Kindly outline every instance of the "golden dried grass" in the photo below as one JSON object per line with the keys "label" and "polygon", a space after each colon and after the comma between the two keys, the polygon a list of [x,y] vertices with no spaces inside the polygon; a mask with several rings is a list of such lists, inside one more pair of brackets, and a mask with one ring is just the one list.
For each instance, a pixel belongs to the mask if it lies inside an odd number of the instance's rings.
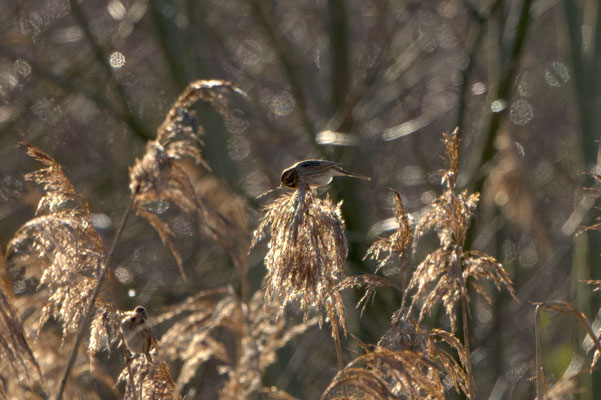
{"label": "golden dried grass", "polygon": [[[203,129],[196,120],[195,113],[191,108],[195,103],[202,100],[211,104],[223,115],[229,115],[232,111],[229,106],[228,96],[234,94],[246,96],[240,89],[230,82],[218,80],[199,80],[190,84],[179,97],[169,111],[167,117],[159,128],[156,139],[148,142],[144,156],[136,161],[129,171],[131,192],[135,193],[134,208],[137,214],[146,219],[157,232],[174,257],[181,275],[186,278],[183,262],[173,238],[174,234],[168,223],[160,218],[151,208],[152,204],[161,201],[167,201],[174,204],[197,221],[212,238],[228,249],[232,249],[231,240],[233,227],[227,218],[217,211],[215,207],[198,195],[185,168],[179,161],[191,160],[197,165],[201,165],[210,170],[209,166],[201,154]],[[245,268],[244,260],[240,261],[239,251],[234,257],[238,270]],[[245,269],[240,274],[245,275]]]}
{"label": "golden dried grass", "polygon": [[251,244],[251,248],[264,238],[269,229],[271,234],[264,262],[267,269],[265,288],[267,302],[279,302],[283,309],[289,302],[298,301],[306,317],[314,307],[324,311],[333,324],[337,324],[346,330],[342,300],[337,287],[337,283],[343,271],[345,261],[348,251],[346,238],[344,232],[345,225],[340,212],[341,202],[335,206],[328,197],[320,199],[314,189],[302,189],[287,192],[266,207],[265,212]]}
{"label": "golden dried grass", "polygon": [[[63,337],[76,331],[97,283],[100,270],[105,261],[102,241],[91,223],[87,202],[74,188],[57,162],[41,150],[29,144],[23,144],[27,154],[43,164],[43,168],[26,175],[26,179],[43,186],[45,193],[39,201],[35,218],[24,224],[15,234],[8,246],[8,251],[12,258],[35,256],[42,261],[43,271],[39,279],[38,290],[43,287],[48,290],[48,298],[42,309],[38,327],[38,333],[51,316],[61,324]],[[101,295],[96,301],[88,350],[91,354],[99,351],[114,340],[118,327],[116,308]]]}
{"label": "golden dried grass", "polygon": [[[176,386],[177,391],[188,383],[196,374],[200,365],[212,359],[220,363],[219,372],[226,377],[220,391],[220,399],[245,399],[262,392],[273,392],[262,385],[262,376],[267,367],[276,361],[276,351],[285,345],[297,335],[302,334],[315,320],[309,321],[294,325],[290,324],[283,318],[277,318],[281,308],[275,303],[265,303],[265,296],[262,290],[257,291],[248,303],[243,302],[228,288],[219,288],[199,293],[189,298],[181,304],[170,308],[157,318],[156,323],[170,322],[171,326],[162,338],[160,344],[163,353],[169,360],[177,360],[183,364]],[[235,345],[233,351],[224,340],[228,337],[233,338]],[[230,334],[224,336],[224,330]]]}

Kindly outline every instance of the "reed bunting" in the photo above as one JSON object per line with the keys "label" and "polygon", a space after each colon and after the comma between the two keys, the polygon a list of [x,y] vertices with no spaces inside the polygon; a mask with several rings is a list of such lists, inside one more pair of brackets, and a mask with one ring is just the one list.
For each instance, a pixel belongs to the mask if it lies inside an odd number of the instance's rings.
{"label": "reed bunting", "polygon": [[332,161],[318,160],[306,160],[297,163],[283,171],[281,178],[281,185],[288,188],[297,189],[303,186],[308,187],[315,187],[324,186],[330,183],[334,176],[348,176],[370,181],[371,178],[346,171],[340,167],[338,163]]}
{"label": "reed bunting", "polygon": [[145,308],[141,306],[137,306],[133,311],[129,312],[122,318],[120,330],[124,342],[126,346],[132,354],[144,354],[149,362],[153,363],[149,353],[150,349],[154,342],[152,337],[150,328],[147,323],[147,318]]}

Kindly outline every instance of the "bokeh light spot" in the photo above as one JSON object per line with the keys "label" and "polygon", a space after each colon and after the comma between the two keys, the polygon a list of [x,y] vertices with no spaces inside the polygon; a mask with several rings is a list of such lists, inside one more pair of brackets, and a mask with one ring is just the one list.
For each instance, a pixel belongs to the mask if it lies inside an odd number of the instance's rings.
{"label": "bokeh light spot", "polygon": [[125,56],[120,52],[113,52],[110,56],[110,57],[109,61],[112,68],[117,69],[121,68],[125,63]]}
{"label": "bokeh light spot", "polygon": [[531,121],[534,115],[532,107],[529,102],[521,99],[512,103],[510,110],[510,119],[514,124],[519,125],[524,125]]}

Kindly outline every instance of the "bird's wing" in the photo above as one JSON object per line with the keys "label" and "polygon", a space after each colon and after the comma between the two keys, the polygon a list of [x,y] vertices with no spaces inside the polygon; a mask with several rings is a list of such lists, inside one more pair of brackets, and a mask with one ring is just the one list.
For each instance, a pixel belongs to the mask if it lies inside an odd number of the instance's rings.
{"label": "bird's wing", "polygon": [[295,167],[318,167],[316,166],[326,167],[337,166],[338,163],[332,161],[322,160],[305,160],[296,164]]}

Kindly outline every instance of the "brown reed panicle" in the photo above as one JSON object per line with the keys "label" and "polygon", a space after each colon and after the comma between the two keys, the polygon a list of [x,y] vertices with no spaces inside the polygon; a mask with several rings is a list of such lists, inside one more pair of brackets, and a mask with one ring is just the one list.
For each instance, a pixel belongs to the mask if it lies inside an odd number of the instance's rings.
{"label": "brown reed panicle", "polygon": [[123,397],[126,400],[137,400],[141,399],[146,400],[174,400],[181,399],[181,397],[175,388],[175,383],[170,374],[167,364],[163,362],[153,363],[147,363],[144,357],[134,357],[122,371],[118,378],[118,382],[125,382],[125,391]]}
{"label": "brown reed panicle", "polygon": [[[266,392],[285,396],[285,393],[263,387],[261,379],[264,372],[276,359],[276,351],[296,336],[303,332],[317,320],[312,320],[296,325],[288,325],[284,319],[276,319],[280,310],[278,305],[264,302],[265,295],[262,290],[256,292],[248,304],[241,301],[230,288],[219,288],[199,293],[187,299],[184,303],[170,308],[157,318],[157,323],[175,320],[161,340],[160,346],[167,358],[183,362],[182,371],[177,381],[176,389],[180,389],[192,379],[201,364],[211,359],[219,361],[222,365],[218,369],[227,378],[220,392],[220,399],[245,399],[254,394]],[[224,341],[223,329],[229,332],[235,343],[234,350]]]}
{"label": "brown reed panicle", "polygon": [[[434,329],[428,332],[422,332],[413,318],[406,316],[404,310],[400,309],[393,314],[391,321],[391,327],[379,340],[378,345],[394,351],[400,351],[407,350],[422,354],[437,365],[438,371],[449,379],[453,384],[458,393],[463,392],[468,395],[468,376],[466,370],[468,356],[466,350],[453,334],[439,329]],[[454,350],[460,360],[459,364],[447,348]],[[447,346],[441,346],[441,342]]]}
{"label": "brown reed panicle", "polygon": [[443,139],[450,168],[443,171],[442,183],[445,187],[444,192],[430,205],[428,210],[418,222],[415,227],[413,248],[426,232],[432,229],[437,232],[440,242],[440,247],[428,255],[416,268],[404,295],[413,294],[408,313],[420,305],[419,322],[436,305],[441,303],[454,331],[456,326],[455,308],[458,302],[463,301],[468,302],[467,282],[491,304],[490,298],[480,283],[480,279],[491,280],[500,291],[504,286],[515,299],[515,295],[511,281],[500,263],[492,257],[476,251],[464,251],[463,248],[469,223],[476,211],[479,194],[456,193],[456,182],[459,164],[458,151],[460,140],[457,129],[451,134],[444,134]]}
{"label": "brown reed panicle", "polygon": [[[186,277],[181,258],[173,239],[173,233],[168,223],[162,220],[151,208],[152,203],[160,201],[168,201],[178,206],[182,211],[195,217],[209,235],[228,249],[236,247],[228,244],[231,240],[231,232],[229,221],[213,208],[196,193],[184,166],[180,162],[187,159],[210,170],[209,166],[202,156],[201,150],[203,143],[201,137],[204,133],[196,120],[194,111],[189,109],[198,101],[206,101],[215,107],[224,116],[234,115],[228,104],[228,95],[233,94],[246,95],[231,82],[216,80],[200,80],[189,84],[168,112],[167,117],[158,130],[156,139],[148,142],[145,155],[130,168],[130,189],[135,196],[134,207],[137,214],[146,219],[157,232],[163,242],[169,249],[175,259],[182,277]],[[237,268],[243,268],[240,262]]]}
{"label": "brown reed panicle", "polygon": [[[9,255],[14,259],[34,255],[44,262],[44,269],[39,280],[38,288],[45,287],[49,290],[48,300],[42,309],[39,324],[37,329],[38,333],[51,316],[61,324],[63,337],[77,330],[79,321],[86,310],[87,303],[97,283],[99,271],[105,260],[101,239],[90,221],[88,205],[84,198],[76,191],[57,162],[41,150],[30,144],[22,144],[27,154],[46,166],[41,169],[28,174],[24,177],[44,187],[45,193],[39,202],[35,218],[24,224],[15,234],[8,247]],[[118,330],[118,316],[115,308],[101,295],[95,302],[95,313],[91,325],[90,339],[88,350],[91,354],[99,351],[113,341]]]}
{"label": "brown reed panicle", "polygon": [[371,399],[375,400],[384,399],[431,399],[444,400],[444,386],[440,378],[438,367],[426,355],[406,350],[395,351],[377,345],[373,350],[356,358],[337,374],[323,394],[321,399]]}
{"label": "brown reed panicle", "polygon": [[287,192],[266,207],[265,213],[251,243],[251,249],[264,237],[269,227],[271,234],[267,253],[264,260],[268,273],[266,280],[266,290],[267,302],[277,301],[282,305],[282,311],[289,302],[298,300],[306,318],[311,308],[315,307],[319,310],[324,309],[333,326],[340,325],[346,334],[343,304],[336,284],[342,272],[348,251],[340,207],[341,202],[334,206],[329,197],[321,200],[314,189],[300,188],[299,190]]}
{"label": "brown reed panicle", "polygon": [[[378,239],[368,250],[365,258],[370,258],[378,262],[376,272],[389,262],[394,255],[398,256],[403,279],[405,281],[409,264],[407,254],[412,242],[412,233],[408,216],[403,205],[401,196],[397,191],[390,189],[394,196],[394,217],[398,225],[397,229],[390,237]],[[405,286],[406,282],[402,285]]]}

